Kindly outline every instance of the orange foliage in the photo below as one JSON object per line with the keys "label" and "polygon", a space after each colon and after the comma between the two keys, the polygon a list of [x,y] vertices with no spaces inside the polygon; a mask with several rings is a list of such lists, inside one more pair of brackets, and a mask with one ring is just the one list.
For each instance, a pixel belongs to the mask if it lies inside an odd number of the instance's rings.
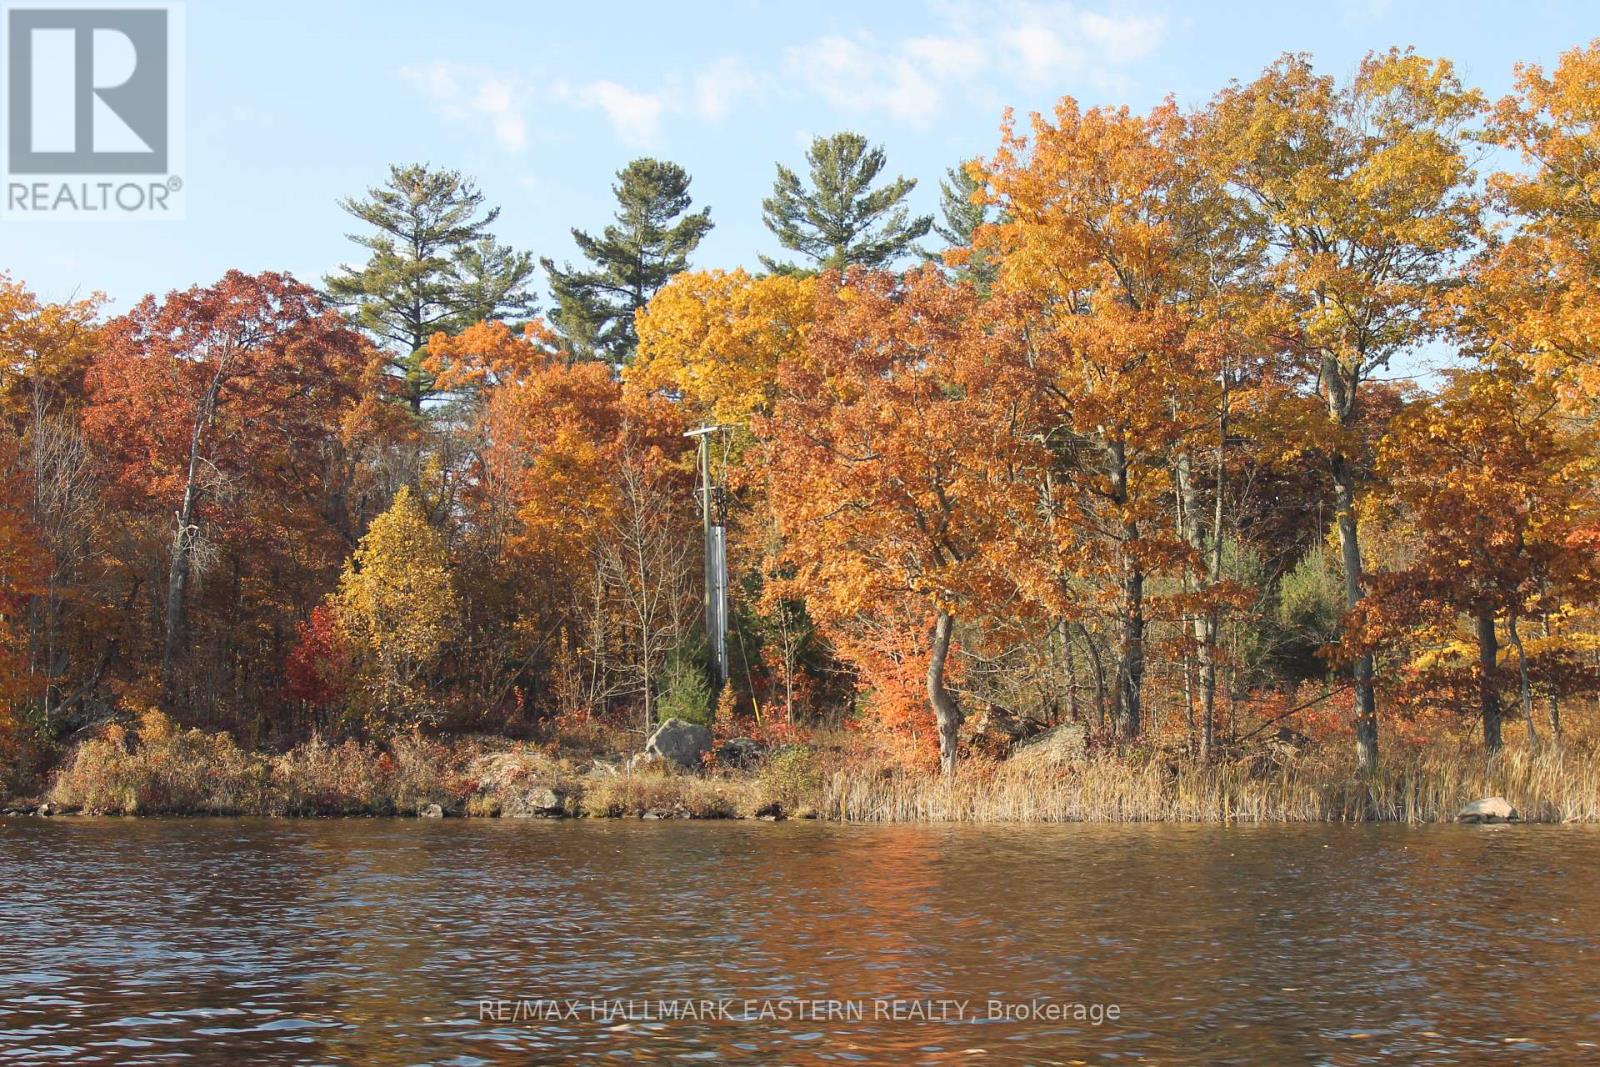
{"label": "orange foliage", "polygon": [[896,663],[879,674],[886,692],[900,693],[884,710],[903,708],[908,687],[888,682],[905,663],[906,635],[880,657],[871,638],[884,604],[903,606],[897,618],[925,622],[939,615],[976,619],[1011,599],[1015,536],[1031,506],[1028,488],[1013,476],[1036,446],[1013,432],[1019,407],[1028,399],[1029,376],[1005,356],[1002,333],[972,328],[982,312],[976,291],[927,267],[902,277],[863,271],[823,278],[804,360],[780,367],[779,399],[771,419],[759,420],[772,510],[794,573],[791,587],[803,593],[814,618],[865,665]]}
{"label": "orange foliage", "polygon": [[4,755],[16,728],[15,707],[32,689],[26,658],[26,636],[22,628],[23,615],[30,598],[42,592],[48,568],[48,558],[22,505],[25,497],[18,479],[14,477],[12,460],[4,437],[0,435],[0,755]]}

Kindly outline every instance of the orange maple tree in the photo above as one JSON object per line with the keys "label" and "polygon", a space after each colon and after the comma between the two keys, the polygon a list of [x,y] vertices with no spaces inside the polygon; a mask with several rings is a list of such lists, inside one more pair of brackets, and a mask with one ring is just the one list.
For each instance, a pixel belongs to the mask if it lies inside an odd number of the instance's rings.
{"label": "orange maple tree", "polygon": [[1035,447],[1015,431],[1028,396],[1030,377],[1004,352],[1016,340],[1002,329],[983,329],[980,301],[970,284],[952,282],[933,267],[905,275],[861,271],[823,277],[804,359],[780,367],[778,402],[770,419],[759,421],[774,515],[795,573],[794,583],[819,621],[835,633],[847,658],[861,618],[888,606],[921,621],[926,699],[937,725],[941,762],[947,772],[954,770],[962,711],[945,680],[957,619],[979,619],[1016,599],[1012,596],[1013,534],[1030,504],[1029,490],[1016,475]]}
{"label": "orange maple tree", "polygon": [[17,741],[17,708],[33,687],[27,660],[27,635],[23,624],[29,599],[42,593],[48,560],[23,506],[25,495],[14,473],[14,458],[6,436],[0,435],[0,509],[0,755],[7,755]]}
{"label": "orange maple tree", "polygon": [[[1425,651],[1411,665],[1422,676],[1421,699],[1463,688],[1448,677],[1466,666],[1457,635],[1459,618],[1469,619],[1477,652],[1473,676],[1484,745],[1490,752],[1501,748],[1501,629],[1517,652],[1518,687],[1530,743],[1538,744],[1532,706],[1533,676],[1545,674],[1550,695],[1582,684],[1587,674],[1552,642],[1545,642],[1546,663],[1534,665],[1518,624],[1535,618],[1544,622],[1600,594],[1600,571],[1594,564],[1597,535],[1591,440],[1563,431],[1550,416],[1556,401],[1523,367],[1504,364],[1457,375],[1438,396],[1418,401],[1397,417],[1380,445],[1378,470],[1386,489],[1382,503],[1406,529],[1415,548],[1406,566],[1374,576],[1374,595],[1364,604],[1351,639],[1373,643],[1411,631],[1424,638]],[[1559,732],[1559,716],[1552,713],[1551,727]]]}
{"label": "orange maple tree", "polygon": [[[1317,73],[1305,55],[1286,55],[1250,83],[1233,85],[1216,96],[1206,116],[1207,159],[1251,213],[1251,223],[1270,244],[1266,296],[1283,314],[1283,344],[1322,402],[1326,415],[1320,435],[1334,497],[1348,611],[1355,609],[1364,593],[1364,566],[1357,521],[1363,462],[1356,431],[1366,385],[1391,359],[1432,335],[1457,262],[1480,233],[1479,200],[1472,188],[1466,145],[1470,125],[1483,109],[1481,95],[1462,84],[1452,64],[1397,49],[1368,55],[1344,83]],[[1363,653],[1351,663],[1357,762],[1365,772],[1377,767],[1378,725],[1372,657]]]}
{"label": "orange maple tree", "polygon": [[1001,221],[980,230],[976,241],[998,273],[992,313],[1012,319],[1042,384],[1036,423],[1026,430],[1049,447],[1050,461],[1037,472],[1049,569],[1034,583],[1034,595],[1058,618],[1084,614],[1084,598],[1106,603],[1116,621],[1119,648],[1112,714],[1124,739],[1140,731],[1150,575],[1197,564],[1198,526],[1176,531],[1168,521],[1173,493],[1190,488],[1188,457],[1219,416],[1223,361],[1248,357],[1243,332],[1228,315],[1252,251],[1219,184],[1193,158],[1191,122],[1169,103],[1142,117],[1113,107],[1084,110],[1067,97],[1049,118],[1034,115],[1025,134],[1008,117],[1000,150],[986,168],[987,198],[998,207]]}
{"label": "orange maple tree", "polygon": [[169,693],[186,630],[188,594],[199,549],[220,542],[249,543],[261,548],[310,538],[337,547],[319,507],[327,482],[327,455],[340,443],[343,421],[358,405],[370,353],[366,342],[308,288],[286,274],[247,275],[233,270],[216,284],[173,293],[160,302],[152,296],[105,326],[95,359],[87,371],[88,396],[81,425],[103,459],[117,503],[166,527],[162,680]]}

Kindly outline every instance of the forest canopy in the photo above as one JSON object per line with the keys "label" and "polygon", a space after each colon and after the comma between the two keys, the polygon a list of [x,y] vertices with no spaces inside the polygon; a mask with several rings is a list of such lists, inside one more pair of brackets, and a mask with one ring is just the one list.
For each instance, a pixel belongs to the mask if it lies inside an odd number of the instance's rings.
{"label": "forest canopy", "polygon": [[[0,277],[0,753],[15,764],[44,758],[88,728],[151,711],[261,747],[416,731],[551,739],[593,727],[642,734],[667,716],[772,740],[837,729],[904,767],[951,769],[972,753],[971,721],[999,714],[1046,726],[1072,721],[1105,750],[1179,751],[1202,761],[1267,729],[1332,739],[1369,771],[1387,748],[1442,737],[1485,747],[1557,745],[1600,688],[1600,441],[1600,41],[1569,51],[1554,70],[1520,66],[1511,95],[1490,101],[1448,61],[1392,49],[1335,78],[1297,54],[1189,109],[1168,101],[1145,113],[1063,99],[1047,114],[1004,118],[995,147],[942,177],[942,219],[916,215],[884,149],[854,131],[816,139],[803,160],[779,164],[762,216],[793,262],[752,257],[743,270],[699,270],[693,258],[713,219],[677,163],[640,158],[617,172],[615,218],[572,231],[583,263],[538,259],[495,230],[500,212],[469,176],[425,164],[397,165],[368,192],[345,200],[360,261],[318,282],[239,270],[107,318],[99,298],[45,303],[20,278]],[[715,671],[703,626],[702,503],[694,428],[711,425],[706,462],[726,525],[731,597],[727,683]],[[1447,356],[1445,369],[1417,377],[1420,355]],[[549,277],[545,308],[532,288],[536,261]]]}

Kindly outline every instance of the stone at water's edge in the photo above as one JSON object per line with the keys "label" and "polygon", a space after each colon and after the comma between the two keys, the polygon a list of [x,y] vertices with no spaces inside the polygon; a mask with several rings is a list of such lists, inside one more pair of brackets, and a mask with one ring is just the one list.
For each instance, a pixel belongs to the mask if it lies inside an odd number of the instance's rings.
{"label": "stone at water's edge", "polygon": [[648,739],[645,748],[647,754],[659,756],[676,763],[685,768],[697,770],[702,766],[702,756],[712,748],[712,736],[707,728],[675,718],[671,718],[662,723]]}
{"label": "stone at water's edge", "polygon": [[440,804],[429,804],[423,806],[418,809],[417,814],[419,818],[443,818],[445,813]]}
{"label": "stone at water's edge", "polygon": [[1457,821],[1479,823],[1495,823],[1519,820],[1519,813],[1505,798],[1496,796],[1471,802],[1461,809],[1457,816]]}
{"label": "stone at water's edge", "polygon": [[501,808],[501,816],[511,818],[525,818],[565,814],[566,792],[547,787],[538,787],[515,794],[506,799]]}

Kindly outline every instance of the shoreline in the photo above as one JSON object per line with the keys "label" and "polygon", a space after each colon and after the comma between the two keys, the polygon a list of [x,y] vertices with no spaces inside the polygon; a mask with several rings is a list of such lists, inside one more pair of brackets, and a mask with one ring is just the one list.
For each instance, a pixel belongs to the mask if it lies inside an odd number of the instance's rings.
{"label": "shoreline", "polygon": [[315,737],[280,752],[243,750],[229,735],[177,727],[164,717],[150,717],[134,727],[113,727],[67,751],[52,772],[0,804],[0,811],[123,816],[599,818],[925,823],[1104,823],[1149,822],[1232,824],[1400,822],[1414,825],[1452,822],[1474,801],[1503,797],[1522,822],[1600,823],[1600,759],[1589,740],[1534,754],[1518,746],[1490,756],[1461,743],[1395,751],[1369,776],[1354,774],[1346,745],[1266,746],[1207,763],[1169,752],[1128,755],[1044,746],[1020,749],[1007,758],[970,757],[950,779],[929,768],[905,768],[842,735],[767,748],[736,765],[709,760],[691,770],[664,759],[483,736],[433,738],[414,733],[378,740],[332,742]]}
{"label": "shoreline", "polygon": [[57,811],[46,814],[21,806],[21,810],[0,810],[0,822],[45,819],[59,821],[96,820],[139,821],[248,820],[296,823],[346,821],[395,821],[506,822],[536,821],[549,823],[692,822],[719,823],[806,823],[819,825],[1020,827],[1029,826],[1192,826],[1238,827],[1383,826],[1427,827],[1488,825],[1507,826],[1600,826],[1600,819],[1523,818],[1479,821],[1451,818],[1425,821],[1384,818],[1303,820],[1280,819],[1181,819],[971,820],[930,819],[914,820],[835,819],[816,815],[775,816],[660,814],[589,815],[508,817],[460,814],[432,817],[398,813],[328,813],[296,814],[191,812],[119,813],[79,811]]}
{"label": "shoreline", "polygon": [[1126,825],[1256,827],[1321,826],[1406,826],[1489,825],[1600,826],[1600,818],[1523,817],[1479,820],[1454,817],[1427,820],[1383,817],[1310,819],[1221,817],[1205,818],[961,819],[926,818],[893,820],[831,817],[813,812],[797,814],[696,814],[671,811],[611,814],[548,814],[505,816],[454,811],[435,816],[412,812],[375,811],[361,812],[339,811],[282,813],[237,811],[223,812],[200,810],[148,812],[110,812],[75,809],[40,811],[49,804],[11,800],[0,802],[0,822],[40,819],[61,820],[126,820],[133,821],[248,820],[294,822],[351,821],[402,821],[596,823],[640,822],[784,823],[791,822],[832,825],[921,826],[1122,826]]}

